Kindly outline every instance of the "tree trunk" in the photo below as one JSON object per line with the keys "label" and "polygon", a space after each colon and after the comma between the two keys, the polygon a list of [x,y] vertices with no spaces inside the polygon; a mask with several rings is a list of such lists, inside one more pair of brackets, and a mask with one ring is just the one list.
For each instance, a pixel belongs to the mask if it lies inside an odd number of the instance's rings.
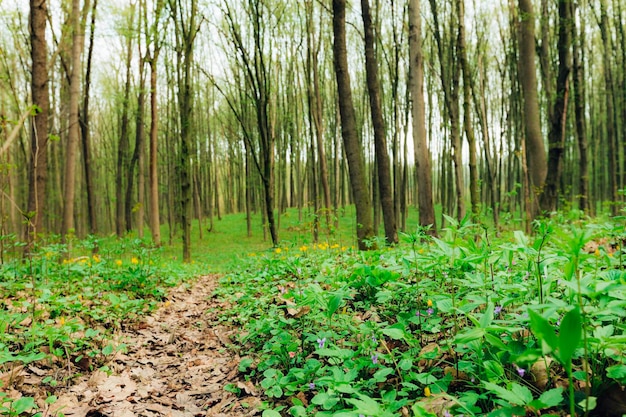
{"label": "tree trunk", "polygon": [[465,0],[456,0],[457,12],[459,21],[458,30],[458,56],[463,78],[463,102],[464,118],[463,122],[465,134],[468,142],[469,154],[470,194],[471,209],[472,213],[475,218],[479,215],[480,207],[480,194],[478,176],[477,159],[476,142],[472,124],[471,109],[471,93],[472,75],[470,72],[467,55],[465,36],[465,11],[464,4]]}
{"label": "tree trunk", "polygon": [[[92,59],[94,46],[94,38],[96,14],[98,0],[94,0],[91,12],[90,32],[87,65],[84,84],[83,103],[81,113],[81,130],[83,157],[86,187],[89,229],[89,234],[96,235],[98,232],[96,209],[96,192],[94,184],[94,174],[92,159],[89,120],[89,104],[91,80]],[[83,16],[87,18],[87,12]]]}
{"label": "tree trunk", "polygon": [[150,203],[150,224],[153,244],[158,247],[161,245],[160,219],[159,208],[159,192],[158,169],[158,105],[157,72],[158,50],[155,48],[152,58],[149,60],[151,72],[150,77],[150,105],[151,113],[150,136],[149,173]]}
{"label": "tree trunk", "polygon": [[[129,109],[131,81],[132,45],[132,37],[127,37],[127,53],[125,66],[126,68],[126,76],[124,92],[124,96],[122,100],[120,133],[118,145],[116,176],[116,232],[118,237],[122,237],[125,231],[124,202],[124,173],[127,167],[128,162],[129,142],[129,134],[128,130],[129,120]],[[133,27],[134,17],[134,6],[131,10],[132,13],[130,17],[129,27]]]}
{"label": "tree trunk", "polygon": [[46,0],[30,0],[30,10],[29,17],[31,52],[31,97],[33,105],[36,106],[31,124],[30,140],[31,144],[29,169],[28,204],[29,219],[26,224],[27,252],[31,250],[37,235],[43,231],[43,215],[45,206],[47,170],[48,119],[49,107],[48,74],[46,30],[48,13]]}
{"label": "tree trunk", "polygon": [[398,237],[394,205],[394,200],[391,176],[391,166],[387,148],[387,143],[385,135],[385,126],[380,96],[380,84],[378,76],[378,64],[374,48],[375,41],[371,15],[369,4],[369,0],[361,0],[362,15],[365,35],[366,74],[374,136],[374,141],[376,157],[379,190],[386,238],[388,244],[398,243]]}
{"label": "tree trunk", "polygon": [[356,208],[357,236],[359,250],[366,250],[372,247],[368,242],[374,235],[370,196],[367,186],[367,176],[360,142],[357,133],[356,119],[352,97],[348,67],[346,43],[345,18],[346,10],[346,0],[333,0],[333,26],[334,40],[333,45],[334,63],[337,85],[342,134],[346,157],[348,162],[351,186]]}
{"label": "tree trunk", "polygon": [[569,95],[569,79],[571,68],[572,27],[574,23],[571,13],[570,0],[559,0],[559,27],[558,44],[559,66],[556,87],[556,96],[552,105],[549,136],[548,170],[550,174],[546,179],[545,187],[541,196],[541,210],[547,212],[553,212],[557,207],[559,193],[558,189],[561,179],[563,168],[563,161],[565,149],[565,136]]}
{"label": "tree trunk", "polygon": [[[535,15],[533,11],[532,0],[519,0],[520,17],[519,38],[519,50],[518,73],[523,95],[523,112],[524,116],[526,157],[531,185],[536,195],[542,192],[547,175],[547,159],[541,131],[541,123],[539,107],[535,58]],[[536,203],[534,198],[532,204],[534,209]],[[533,217],[536,211],[532,209],[531,214]]]}
{"label": "tree trunk", "polygon": [[70,83],[69,124],[68,141],[66,154],[64,184],[64,191],[63,193],[65,202],[63,214],[61,233],[64,240],[66,239],[67,235],[75,232],[74,217],[76,182],[76,161],[80,136],[79,103],[80,95],[82,64],[81,60],[84,43],[84,29],[81,24],[81,17],[80,0],[73,0],[71,14],[72,39],[71,62],[72,60]]}

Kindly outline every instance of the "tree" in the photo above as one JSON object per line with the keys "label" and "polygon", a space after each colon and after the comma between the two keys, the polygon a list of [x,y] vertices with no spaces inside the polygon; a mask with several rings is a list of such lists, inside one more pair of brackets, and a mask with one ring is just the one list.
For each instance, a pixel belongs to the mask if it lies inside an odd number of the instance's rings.
{"label": "tree", "polygon": [[150,224],[152,235],[152,240],[155,246],[161,246],[159,203],[158,155],[158,128],[159,124],[158,103],[158,61],[162,43],[162,38],[159,25],[163,4],[163,0],[157,0],[154,12],[154,21],[148,30],[147,15],[144,15],[144,29],[148,38],[147,53],[146,60],[150,67],[150,110],[151,120],[150,124],[149,155],[149,202]]}
{"label": "tree", "polygon": [[472,124],[471,109],[471,101],[472,75],[469,68],[467,53],[465,30],[465,8],[464,4],[465,0],[456,0],[457,15],[459,20],[458,29],[458,56],[463,82],[463,124],[466,137],[468,142],[469,154],[470,190],[470,198],[472,215],[478,216],[480,209],[480,202],[476,147],[476,142]]}
{"label": "tree", "polygon": [[369,249],[368,242],[374,235],[373,222],[371,208],[371,202],[367,185],[367,177],[360,140],[357,134],[356,119],[352,97],[348,67],[345,26],[346,0],[333,0],[333,28],[334,40],[333,44],[334,62],[338,95],[339,110],[341,121],[341,131],[349,170],[350,182],[356,209],[357,233],[358,248],[362,250]]}
{"label": "tree", "polygon": [[[81,140],[83,153],[83,162],[86,186],[87,198],[87,204],[89,227],[89,233],[94,235],[98,233],[96,209],[96,193],[94,183],[94,171],[92,165],[92,155],[89,118],[89,111],[92,61],[94,46],[95,23],[98,0],[94,0],[92,7],[91,14],[90,33],[84,84],[83,104],[80,113]],[[86,19],[88,14],[84,13],[82,18]]]}
{"label": "tree", "polygon": [[559,63],[556,87],[556,95],[553,100],[550,118],[548,164],[547,168],[551,175],[547,176],[540,202],[541,210],[548,212],[556,211],[558,199],[558,188],[560,184],[563,170],[563,156],[565,148],[566,122],[570,88],[569,80],[571,71],[572,27],[574,23],[572,17],[571,0],[559,0],[558,52]]}
{"label": "tree", "polygon": [[380,97],[380,84],[378,76],[378,63],[375,53],[374,46],[375,40],[370,9],[369,0],[361,0],[362,15],[365,37],[365,50],[367,83],[374,136],[378,180],[386,238],[389,244],[398,243],[398,238],[394,206],[394,199],[391,178],[391,169],[385,134],[385,126]]}
{"label": "tree", "polygon": [[416,181],[419,185],[417,198],[419,211],[419,222],[422,227],[430,227],[429,232],[436,236],[436,228],[432,188],[431,157],[427,142],[424,94],[424,61],[422,49],[422,41],[420,7],[420,0],[409,0],[408,12],[409,20],[409,69],[408,82],[411,100],[412,120],[412,131],[414,146]]}
{"label": "tree", "polygon": [[47,18],[47,0],[30,0],[30,12],[29,17],[31,52],[31,98],[35,109],[31,125],[31,141],[29,172],[28,205],[29,220],[26,224],[26,231],[28,244],[27,249],[31,247],[36,238],[36,234],[42,232],[46,192],[48,128],[49,99],[48,84],[48,74],[46,32]]}
{"label": "tree", "polygon": [[[525,141],[526,157],[531,184],[536,194],[540,193],[544,185],[547,174],[547,159],[541,129],[535,58],[535,16],[533,11],[532,0],[519,0],[520,19],[519,34],[519,57],[518,66],[519,80],[522,88],[523,102],[523,115],[525,131]],[[536,212],[534,202],[532,213]]]}
{"label": "tree", "polygon": [[[71,233],[74,228],[74,218],[76,183],[76,162],[80,137],[79,101],[81,91],[82,53],[84,45],[84,28],[81,24],[81,15],[80,0],[72,0],[72,7],[70,17],[72,32],[71,67],[70,84],[69,127],[65,166],[64,187],[63,193],[65,202],[64,206],[61,233],[64,239]],[[89,10],[89,0],[86,0],[84,9]]]}
{"label": "tree", "polygon": [[178,100],[180,123],[180,148],[179,163],[181,187],[181,220],[183,231],[183,262],[191,262],[191,231],[192,209],[192,175],[191,168],[192,144],[191,129],[193,98],[193,83],[191,69],[194,58],[194,43],[201,24],[195,20],[198,16],[197,5],[197,0],[191,0],[183,5],[183,0],[169,0],[170,11],[174,26],[176,42],[176,51],[178,63],[177,70]]}

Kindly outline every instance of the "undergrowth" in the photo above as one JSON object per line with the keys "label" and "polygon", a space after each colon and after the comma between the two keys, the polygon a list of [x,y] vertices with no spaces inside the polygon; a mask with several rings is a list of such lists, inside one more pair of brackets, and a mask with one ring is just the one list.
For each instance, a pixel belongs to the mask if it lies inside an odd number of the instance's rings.
{"label": "undergrowth", "polygon": [[601,225],[558,219],[536,222],[532,236],[516,231],[499,236],[483,225],[449,218],[440,238],[430,238],[423,230],[404,235],[401,245],[363,253],[331,242],[313,245],[293,245],[242,258],[236,271],[223,277],[220,294],[232,307],[221,318],[240,329],[235,348],[243,357],[239,370],[263,389],[266,399],[264,417],[287,416],[347,417],[374,416],[469,416],[578,415],[618,413],[603,401],[603,393],[626,383],[625,345],[626,289],[623,242],[626,237],[622,218]]}
{"label": "undergrowth", "polygon": [[36,407],[32,397],[11,398],[5,391],[22,367],[35,363],[39,369],[56,369],[55,377],[46,377],[43,381],[53,403],[55,389],[68,384],[76,375],[96,369],[108,370],[107,364],[124,345],[114,338],[116,332],[133,326],[141,316],[153,310],[165,295],[168,287],[174,286],[193,273],[192,269],[161,259],[160,250],[151,248],[139,239],[125,239],[103,247],[98,239],[92,238],[67,244],[47,243],[35,247],[28,257],[17,256],[22,252],[21,245],[15,241],[13,257],[6,238],[0,269],[0,373],[4,378],[0,378],[0,394],[0,415],[19,415]]}

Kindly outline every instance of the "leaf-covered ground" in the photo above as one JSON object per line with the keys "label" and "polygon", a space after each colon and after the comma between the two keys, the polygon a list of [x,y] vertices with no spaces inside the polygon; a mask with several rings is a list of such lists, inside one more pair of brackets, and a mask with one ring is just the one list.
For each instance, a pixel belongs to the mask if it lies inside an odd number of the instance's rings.
{"label": "leaf-covered ground", "polygon": [[[45,403],[52,389],[41,382],[47,377],[60,373],[75,374],[80,371],[80,363],[67,362],[67,367],[41,361],[18,367],[0,376],[11,397],[32,396],[45,415],[56,415],[60,412],[67,416],[77,417],[88,416],[248,416],[256,414],[260,400],[254,387],[238,378],[239,357],[228,352],[225,347],[233,330],[217,324],[217,313],[227,307],[212,296],[216,283],[216,276],[202,276],[194,285],[184,284],[172,291],[155,312],[117,335],[117,341],[126,345],[126,351],[115,353],[108,364],[109,372],[96,370],[71,379],[71,385],[57,387],[53,394],[58,398],[51,406]],[[227,384],[238,386],[240,393],[238,397],[222,388]]]}

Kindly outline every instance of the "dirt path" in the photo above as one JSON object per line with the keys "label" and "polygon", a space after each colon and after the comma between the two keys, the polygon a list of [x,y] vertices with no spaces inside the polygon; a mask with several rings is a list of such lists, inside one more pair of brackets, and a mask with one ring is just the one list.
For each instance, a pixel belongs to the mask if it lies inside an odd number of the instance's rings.
{"label": "dirt path", "polygon": [[[74,385],[57,392],[58,400],[44,415],[55,415],[59,412],[71,417],[100,416],[124,417],[131,416],[252,416],[258,413],[257,406],[260,402],[252,385],[238,379],[238,367],[240,358],[229,353],[225,347],[233,331],[217,324],[217,313],[213,310],[227,307],[212,297],[217,279],[213,276],[206,276],[201,278],[191,287],[183,285],[172,291],[160,308],[139,325],[137,330],[125,332],[119,340],[127,345],[127,352],[117,354],[109,366],[112,371],[110,375],[101,371],[91,372],[75,380]],[[226,384],[234,384],[242,391],[239,397],[223,389]]]}

